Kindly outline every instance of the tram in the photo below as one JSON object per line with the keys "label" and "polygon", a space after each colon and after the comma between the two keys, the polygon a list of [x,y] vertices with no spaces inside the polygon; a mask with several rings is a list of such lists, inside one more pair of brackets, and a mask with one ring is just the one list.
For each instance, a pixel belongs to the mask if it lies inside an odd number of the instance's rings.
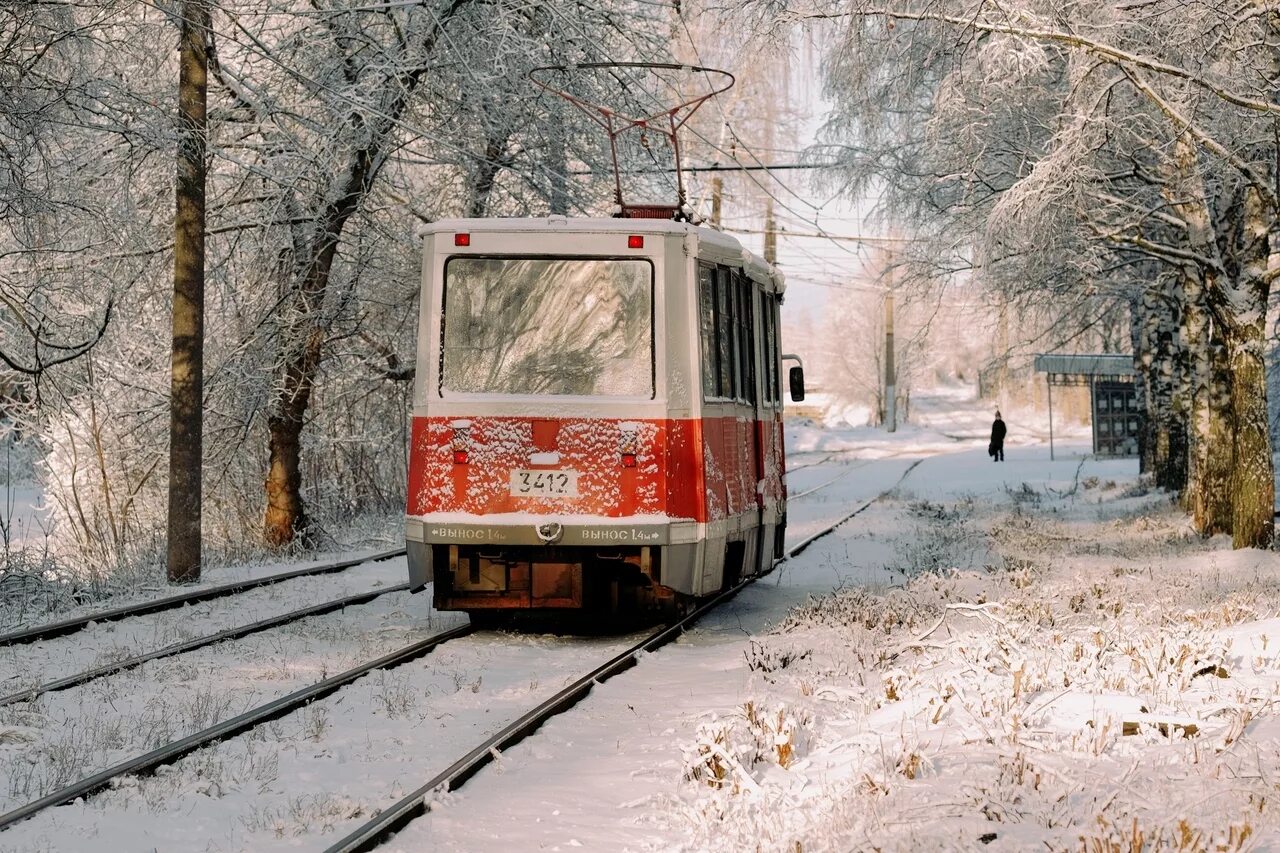
{"label": "tram", "polygon": [[[627,608],[676,615],[695,601],[767,570],[781,557],[786,524],[779,313],[785,285],[779,273],[722,232],[684,222],[659,219],[463,219],[437,222],[425,227],[422,299],[409,468],[406,533],[410,586],[416,593],[431,585],[436,609],[469,611],[475,618],[515,611],[619,612]],[[791,396],[803,398],[803,375],[791,368]]]}

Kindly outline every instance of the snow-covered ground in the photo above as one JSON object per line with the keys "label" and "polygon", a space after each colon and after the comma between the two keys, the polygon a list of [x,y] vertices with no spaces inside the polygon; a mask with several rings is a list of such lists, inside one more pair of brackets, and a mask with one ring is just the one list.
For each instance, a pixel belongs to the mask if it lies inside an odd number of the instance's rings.
{"label": "snow-covered ground", "polygon": [[[1093,461],[1079,435],[1050,462],[1047,446],[1012,412],[1006,463],[992,463],[985,453],[988,408],[957,396],[931,402],[946,422],[884,433],[799,426],[791,436],[791,544],[884,492],[887,496],[744,592],[679,641],[660,650],[519,745],[391,842],[389,850],[1050,850],[1263,849],[1280,846],[1274,784],[1279,773],[1280,561],[1273,552],[1232,552],[1226,539],[1199,540],[1166,496],[1143,492],[1133,460]],[[199,752],[159,774],[39,816],[0,835],[2,850],[320,850],[364,816],[426,780],[488,733],[629,641],[486,632],[394,671],[370,677],[263,730]],[[261,679],[280,669],[292,680],[320,674],[319,651],[340,657],[372,635],[412,638],[443,624],[424,597],[391,596],[364,612],[320,617],[312,629],[274,632],[247,652],[236,643],[172,662],[28,709],[29,719],[0,716],[0,779],[27,761],[49,767],[50,729],[146,720],[179,688],[192,715],[227,691],[234,704],[266,692]]]}
{"label": "snow-covered ground", "polygon": [[[863,406],[845,410],[827,400],[825,416],[819,420],[794,419],[789,427],[787,449],[790,458],[818,452],[844,451],[863,459],[883,458],[887,456],[950,453],[961,449],[987,446],[997,405],[977,399],[975,388],[967,385],[952,385],[917,393],[913,398],[910,422],[902,424],[891,434],[882,427],[865,425],[869,413]],[[1001,413],[1008,429],[1007,447],[1038,446],[1049,441],[1050,423],[1048,411],[1019,406],[1005,408]],[[1092,430],[1089,424],[1065,420],[1060,412],[1055,414],[1052,430],[1057,457],[1066,452],[1087,452]]]}

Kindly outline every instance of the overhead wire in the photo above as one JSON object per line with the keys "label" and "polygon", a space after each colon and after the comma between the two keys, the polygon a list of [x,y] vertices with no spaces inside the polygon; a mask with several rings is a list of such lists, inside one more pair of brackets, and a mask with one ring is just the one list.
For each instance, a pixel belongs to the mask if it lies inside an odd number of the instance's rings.
{"label": "overhead wire", "polygon": [[[685,125],[688,131],[704,142],[716,153],[723,154],[739,168],[727,167],[723,171],[742,171],[766,195],[778,204],[780,208],[795,215],[809,226],[820,232],[825,230],[818,219],[807,217],[779,197],[773,190],[750,174],[753,170],[770,172],[770,164],[764,163],[746,142],[737,136],[721,104],[717,103],[717,107],[720,111],[722,122],[731,129],[736,141],[742,143],[743,147],[757,164],[753,167],[740,163],[734,153],[725,151],[718,143],[712,141],[691,125]],[[704,65],[698,46],[684,17],[682,7],[673,7],[699,67]],[[770,174],[772,180],[803,203],[820,210],[784,181]],[[656,96],[644,90],[644,86],[634,85],[635,89],[651,97],[656,107],[665,113],[666,107]],[[858,253],[841,246],[844,252],[856,256]],[[714,87],[708,72],[704,71],[709,86]]]}
{"label": "overhead wire", "polygon": [[[743,173],[763,192],[783,209],[799,218],[825,236],[825,231],[817,217],[811,219],[798,212],[757,179],[750,170]],[[677,8],[677,17],[699,65],[703,64],[699,48],[683,15],[683,10]],[[774,182],[783,187],[792,195],[818,212],[822,210],[802,197],[784,181],[776,177],[766,167],[765,171]],[[736,155],[725,151],[694,128],[690,131],[719,153],[728,155],[732,161],[737,162]],[[744,149],[758,166],[766,166],[750,146],[733,131],[735,141],[742,143]],[[727,126],[732,127],[729,118],[722,105],[717,104],[722,120]],[[843,251],[856,257],[859,253],[840,246]]]}

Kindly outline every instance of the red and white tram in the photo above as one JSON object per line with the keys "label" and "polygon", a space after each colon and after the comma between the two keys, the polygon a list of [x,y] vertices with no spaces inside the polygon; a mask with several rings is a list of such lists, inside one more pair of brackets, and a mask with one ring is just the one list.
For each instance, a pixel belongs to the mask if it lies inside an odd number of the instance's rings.
{"label": "red and white tram", "polygon": [[768,569],[781,554],[786,521],[778,312],[784,287],[780,274],[720,231],[659,219],[551,219],[446,220],[427,226],[409,477],[406,533],[411,587],[418,592],[434,581],[434,606],[478,614],[527,610],[609,611],[631,605],[677,613],[689,602]]}

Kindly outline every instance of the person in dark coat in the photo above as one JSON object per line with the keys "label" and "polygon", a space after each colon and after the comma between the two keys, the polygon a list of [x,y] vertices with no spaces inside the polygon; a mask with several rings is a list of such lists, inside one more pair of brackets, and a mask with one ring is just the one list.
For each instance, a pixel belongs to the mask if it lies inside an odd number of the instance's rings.
{"label": "person in dark coat", "polygon": [[993,461],[1004,461],[1004,457],[1003,444],[1006,433],[1006,426],[998,409],[995,414],[995,419],[992,425],[991,438],[989,448],[989,455],[993,456]]}

